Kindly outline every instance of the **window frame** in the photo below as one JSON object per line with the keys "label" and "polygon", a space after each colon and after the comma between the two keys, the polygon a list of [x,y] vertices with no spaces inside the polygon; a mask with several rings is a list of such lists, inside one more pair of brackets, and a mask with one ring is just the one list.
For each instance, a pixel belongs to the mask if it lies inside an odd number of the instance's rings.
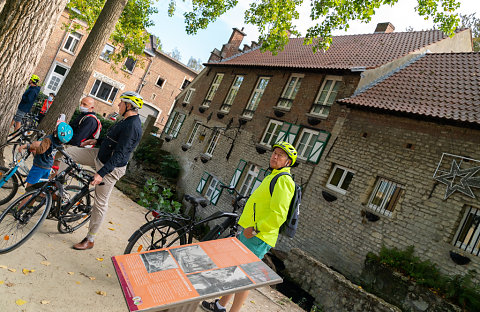
{"label": "window frame", "polygon": [[186,91],[185,96],[183,100],[183,103],[189,104],[191,100],[191,98],[196,89],[192,88],[190,88]]}
{"label": "window frame", "polygon": [[[229,90],[225,99],[220,109],[220,111],[227,113],[229,112],[232,105],[245,78],[245,76],[243,75],[236,75]],[[241,77],[241,81],[237,86],[237,82]]]}
{"label": "window frame", "polygon": [[[189,80],[185,77],[180,88],[182,90],[186,89],[191,83],[192,81]],[[188,83],[185,86],[185,84],[187,81]]]}
{"label": "window frame", "polygon": [[173,111],[168,120],[166,125],[164,129],[164,133],[167,135],[171,135],[175,139],[178,135],[186,117],[186,115],[182,113],[175,111]]}
{"label": "window frame", "polygon": [[211,106],[210,105],[210,104],[215,96],[218,89],[224,77],[224,73],[216,73],[216,74],[212,82],[208,91],[202,104],[202,106],[207,107]]}
{"label": "window frame", "polygon": [[[386,216],[391,217],[397,205],[402,194],[404,187],[400,184],[386,178],[378,177],[373,189],[370,195],[367,203],[367,207],[372,210],[376,212]],[[380,205],[373,204],[373,200],[377,197],[376,195],[381,188],[382,182],[387,183],[387,190],[383,192],[384,194],[381,199]],[[395,185],[395,190],[391,194],[391,188]],[[386,209],[391,206],[393,208],[390,210]],[[398,193],[396,192],[398,188]],[[387,194],[387,196],[384,195]]]}
{"label": "window frame", "polygon": [[186,143],[186,145],[190,146],[192,145],[194,140],[195,140],[196,135],[198,132],[198,130],[202,124],[201,122],[197,121],[196,120],[193,126],[188,139]]}
{"label": "window frame", "polygon": [[[156,86],[163,89],[164,84],[165,86],[166,80],[166,79],[159,75],[156,80],[155,85]],[[163,81],[161,85],[158,85],[158,80],[160,79],[164,80]]]}
{"label": "window frame", "polygon": [[[75,32],[69,32],[69,33],[62,47],[62,50],[68,53],[75,55],[77,49],[80,43],[83,36],[83,35],[79,33],[74,31]],[[65,48],[66,45],[70,38],[72,38],[72,40],[68,48]],[[73,34],[77,34],[79,36],[78,38]],[[72,47],[73,45],[73,49],[72,51]]]}
{"label": "window frame", "polygon": [[[339,90],[343,81],[343,77],[339,76],[327,75],[324,79],[320,88],[315,98],[314,102],[310,111],[310,114],[326,118],[330,114],[330,109],[333,105],[338,95]],[[318,103],[322,93],[328,81],[332,81],[333,83],[328,91],[323,103]],[[328,104],[329,99],[333,89],[338,81],[339,85],[339,89],[336,92],[335,98],[333,98],[332,103]],[[327,106],[329,108],[327,113],[322,113]],[[317,107],[321,107],[320,112],[315,112]]]}
{"label": "window frame", "polygon": [[[258,79],[254,89],[253,89],[250,97],[244,110],[242,114],[243,117],[249,118],[253,118],[253,116],[262,98],[264,93],[268,86],[271,77],[264,76],[260,76]],[[260,88],[261,84],[264,79],[266,82],[264,88]]]}
{"label": "window frame", "polygon": [[[100,101],[101,101],[110,105],[114,105],[113,104],[120,90],[116,87],[112,85],[107,82],[103,81],[100,79],[96,78],[89,93],[89,95]],[[102,89],[101,88],[102,84],[105,84],[111,87],[112,87],[112,89],[108,95],[106,100],[99,97],[97,97],[98,93],[98,91]],[[101,83],[96,87],[95,94],[92,93],[97,83],[98,80]],[[114,96],[112,100],[112,93],[115,89],[116,91]],[[111,103],[110,101],[109,101],[111,98]]]}
{"label": "window frame", "polygon": [[[304,77],[304,74],[300,74],[294,73],[292,74],[291,74],[284,88],[281,96],[278,102],[277,103],[277,107],[285,109],[290,110],[294,100],[301,86],[302,81]],[[286,94],[290,86],[291,82],[295,77],[297,79],[296,80],[292,86],[290,94]],[[292,95],[293,92],[293,97]]]}
{"label": "window frame", "polygon": [[[210,176],[210,181],[207,181],[208,187],[206,184],[206,191],[205,189],[204,197],[210,201],[212,201],[212,198],[214,194],[218,184],[220,183],[220,180],[217,178],[211,175]],[[211,189],[211,193],[209,196],[208,193]],[[212,184],[214,181],[215,183],[212,188]]]}
{"label": "window frame", "polygon": [[[128,73],[132,74],[136,66],[137,62],[138,61],[130,57],[127,57],[122,67],[122,69]],[[129,70],[126,65],[126,62],[130,59],[134,62],[133,65],[132,70]]]}
{"label": "window frame", "polygon": [[[239,189],[239,193],[243,196],[251,195],[251,191],[255,183],[255,180],[258,176],[260,172],[261,168],[253,163],[248,163],[248,168],[243,179],[242,184]],[[247,181],[249,183],[248,184],[245,190],[244,186],[245,188]],[[248,181],[246,180],[250,177],[252,178]],[[251,170],[252,168],[253,166],[253,171]]]}
{"label": "window frame", "polygon": [[210,137],[209,143],[205,151],[205,155],[212,157],[213,157],[213,153],[219,140],[220,136],[221,135],[220,130],[215,130],[212,134],[211,139]]}
{"label": "window frame", "polygon": [[[346,189],[341,188],[345,179],[349,172],[353,175],[352,180],[355,175],[355,171],[352,170],[346,167],[336,164],[335,164],[333,168],[325,186],[329,189],[344,195],[347,193],[348,188],[349,184]],[[334,176],[337,169],[340,169],[344,171],[338,183],[338,185],[331,184],[331,181]]]}
{"label": "window frame", "polygon": [[[480,208],[475,207],[471,205],[467,205],[461,221],[458,227],[452,243],[454,246],[459,248],[469,253],[474,255],[479,256],[480,252]],[[466,230],[463,240],[459,240],[461,235],[463,236],[465,228]],[[468,244],[463,243],[470,236]],[[467,223],[471,223],[468,229],[466,227]],[[474,225],[473,232],[469,235],[472,228]],[[470,215],[473,215],[472,220],[469,219]],[[478,223],[475,225],[476,221]],[[471,211],[474,210],[474,212]]]}
{"label": "window frame", "polygon": [[[111,58],[109,56],[115,53],[115,47],[113,45],[106,43],[99,57],[99,58],[108,63],[112,62],[111,61]],[[107,52],[107,46],[112,48],[112,49],[111,53],[106,54],[105,52]]]}
{"label": "window frame", "polygon": [[[262,137],[260,141],[260,144],[265,146],[270,147],[275,143],[276,138],[277,138],[280,131],[284,122],[273,119],[270,119],[270,120],[265,129]],[[269,129],[271,124],[275,124],[276,125],[273,132],[272,132],[271,136],[268,141],[270,142],[264,142],[267,134],[268,129]],[[274,141],[272,144],[272,140]]]}
{"label": "window frame", "polygon": [[[297,158],[304,160],[308,160],[309,157],[316,141],[317,141],[317,138],[320,133],[318,130],[314,130],[309,128],[303,128],[298,137],[297,141],[295,145],[295,149],[297,150]],[[299,146],[302,140],[302,138],[305,133],[309,133],[311,135],[310,136],[306,144],[302,154],[299,151]],[[308,155],[304,157],[303,153],[308,151]],[[311,145],[311,149],[309,151],[308,148],[310,145],[309,143],[313,143]],[[314,142],[311,142],[314,137],[315,137]]]}

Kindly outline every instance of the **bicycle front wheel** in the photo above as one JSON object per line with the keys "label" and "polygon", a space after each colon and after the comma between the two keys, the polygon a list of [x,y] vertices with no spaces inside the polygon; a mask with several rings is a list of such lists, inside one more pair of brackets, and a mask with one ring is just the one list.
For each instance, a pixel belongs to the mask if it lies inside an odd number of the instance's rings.
{"label": "bicycle front wheel", "polygon": [[[84,225],[90,220],[93,201],[94,188],[89,190],[89,193],[79,199],[67,210],[61,212],[58,219],[57,230],[61,233],[70,233],[78,229]],[[65,204],[62,200],[62,206],[66,204],[76,196],[83,188],[79,186],[73,185],[68,185],[65,189]]]}
{"label": "bicycle front wheel", "polygon": [[[10,201],[16,194],[18,190],[18,179],[16,175],[14,175],[7,181],[6,181],[0,189],[0,205],[2,205]],[[0,180],[4,178],[10,169],[4,167],[0,167]]]}
{"label": "bicycle front wheel", "polygon": [[162,219],[157,219],[145,224],[129,238],[129,242],[125,249],[124,254],[134,253],[144,251],[154,250],[174,246],[182,245],[186,244],[186,232],[182,229],[182,225],[174,221]]}
{"label": "bicycle front wheel", "polygon": [[0,254],[10,252],[24,244],[34,233],[45,219],[49,212],[52,201],[50,193],[43,193],[39,190],[34,190],[24,194],[11,203],[7,208],[0,216]]}

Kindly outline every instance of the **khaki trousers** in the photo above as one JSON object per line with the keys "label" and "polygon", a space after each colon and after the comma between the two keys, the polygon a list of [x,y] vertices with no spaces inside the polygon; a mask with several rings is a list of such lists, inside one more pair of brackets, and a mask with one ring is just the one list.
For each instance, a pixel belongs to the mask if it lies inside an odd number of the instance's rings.
{"label": "khaki trousers", "polygon": [[[89,235],[96,235],[98,232],[107,212],[109,198],[116,182],[125,174],[126,166],[118,167],[104,177],[102,181],[104,184],[95,186],[95,194],[91,217],[89,225]],[[74,161],[82,165],[93,167],[97,173],[103,166],[103,164],[98,158],[99,148],[82,148],[74,146],[71,146],[66,149],[67,154],[71,156]],[[62,171],[68,166],[63,162],[62,162],[59,170]]]}

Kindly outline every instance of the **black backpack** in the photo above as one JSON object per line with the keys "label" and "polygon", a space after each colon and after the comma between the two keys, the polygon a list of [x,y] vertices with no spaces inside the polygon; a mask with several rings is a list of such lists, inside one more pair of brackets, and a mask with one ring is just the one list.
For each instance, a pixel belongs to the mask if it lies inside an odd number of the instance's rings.
{"label": "black backpack", "polygon": [[[299,210],[301,203],[301,198],[302,194],[301,187],[295,183],[295,190],[294,195],[290,204],[288,213],[287,218],[280,228],[279,233],[284,235],[290,238],[294,238],[298,225],[299,214]],[[281,172],[272,179],[270,183],[270,193],[272,197],[274,188],[278,178],[284,175],[292,176],[286,172]]]}

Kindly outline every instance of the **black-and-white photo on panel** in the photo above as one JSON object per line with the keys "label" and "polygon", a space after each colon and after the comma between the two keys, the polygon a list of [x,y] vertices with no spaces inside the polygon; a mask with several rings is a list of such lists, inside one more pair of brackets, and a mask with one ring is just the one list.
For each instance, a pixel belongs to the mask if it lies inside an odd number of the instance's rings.
{"label": "black-and-white photo on panel", "polygon": [[190,246],[176,248],[170,250],[173,256],[177,261],[181,268],[186,274],[191,273],[208,270],[218,267],[215,264],[200,246],[194,245]]}
{"label": "black-and-white photo on panel", "polygon": [[148,273],[151,273],[166,270],[177,268],[179,267],[173,258],[172,258],[167,250],[162,250],[160,251],[154,252],[141,254],[140,256],[146,268]]}
{"label": "black-and-white photo on panel", "polygon": [[194,287],[201,296],[213,294],[223,291],[237,288],[253,284],[252,282],[239,267],[235,266],[220,269],[197,273],[195,274],[191,274],[187,276]]}

